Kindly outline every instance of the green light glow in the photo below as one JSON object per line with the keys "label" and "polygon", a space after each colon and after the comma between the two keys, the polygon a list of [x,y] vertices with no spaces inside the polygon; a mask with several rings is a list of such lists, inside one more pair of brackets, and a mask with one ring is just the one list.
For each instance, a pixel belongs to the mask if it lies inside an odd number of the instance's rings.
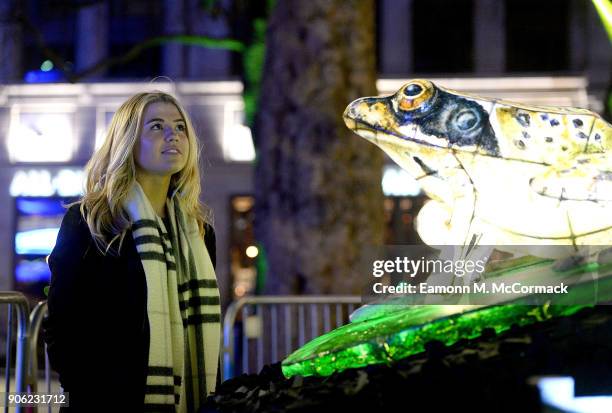
{"label": "green light glow", "polygon": [[610,41],[612,44],[612,2],[609,0],[592,0],[595,7],[598,12],[600,17],[607,32]]}
{"label": "green light glow", "polygon": [[[312,375],[325,376],[351,368],[363,367],[371,364],[390,363],[424,351],[426,343],[436,339],[449,347],[461,339],[473,339],[479,337],[485,328],[492,328],[497,334],[509,330],[513,325],[524,326],[562,316],[569,316],[582,309],[612,298],[612,279],[609,265],[586,264],[556,275],[562,277],[591,273],[597,270],[602,277],[576,284],[560,299],[555,297],[555,304],[543,300],[540,305],[526,305],[532,297],[521,297],[507,304],[490,306],[462,305],[420,305],[412,306],[384,305],[368,315],[314,339],[287,357],[282,363],[283,374],[288,378],[295,375],[308,376]],[[503,271],[503,276],[515,275],[516,269],[510,268]],[[533,266],[541,269],[542,261]]]}
{"label": "green light glow", "polygon": [[[527,305],[504,305],[475,310],[443,318],[421,325],[414,326],[412,309],[396,312],[386,316],[346,325],[310,342],[283,361],[282,370],[286,377],[297,375],[307,376],[314,375],[325,376],[351,368],[356,368],[373,364],[393,362],[424,351],[426,343],[432,340],[438,340],[449,346],[461,339],[471,339],[479,337],[485,328],[493,328],[497,334],[507,330],[514,324],[522,326],[560,316],[570,315],[585,307],[581,305],[570,306],[552,305],[533,306]],[[436,306],[430,306],[432,315],[436,313]]]}
{"label": "green light glow", "polygon": [[47,72],[53,69],[54,67],[53,63],[49,60],[46,60],[41,64],[40,69],[42,71]]}

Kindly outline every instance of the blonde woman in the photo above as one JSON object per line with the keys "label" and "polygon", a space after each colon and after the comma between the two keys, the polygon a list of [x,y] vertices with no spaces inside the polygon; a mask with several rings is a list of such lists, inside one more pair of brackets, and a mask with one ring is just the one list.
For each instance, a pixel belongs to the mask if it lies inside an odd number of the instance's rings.
{"label": "blonde woman", "polygon": [[81,201],[71,206],[64,217],[55,247],[49,259],[52,276],[48,300],[49,315],[45,322],[45,338],[52,367],[58,372],[65,392],[69,393],[70,411],[131,411],[195,412],[217,385],[220,335],[220,317],[219,296],[214,269],[215,243],[213,228],[207,223],[207,213],[199,201],[200,185],[197,138],[187,113],[175,98],[164,92],[134,94],[113,115],[105,142],[88,163],[86,191]]}

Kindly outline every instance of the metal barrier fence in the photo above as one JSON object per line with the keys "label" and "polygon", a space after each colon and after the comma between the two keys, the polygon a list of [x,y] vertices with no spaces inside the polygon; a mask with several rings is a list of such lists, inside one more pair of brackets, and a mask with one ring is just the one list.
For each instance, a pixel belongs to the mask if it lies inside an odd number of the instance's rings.
{"label": "metal barrier fence", "polygon": [[[47,302],[40,302],[29,314],[29,306],[26,297],[20,292],[7,292],[0,292],[0,304],[8,304],[6,359],[4,381],[4,395],[3,406],[4,412],[9,412],[9,407],[17,412],[26,411],[36,413],[40,410],[35,406],[26,407],[9,403],[9,393],[29,393],[42,392],[46,394],[60,394],[61,387],[52,388],[51,370],[46,351],[46,343],[43,348],[45,377],[45,389],[38,389],[38,383],[39,379],[38,375],[39,343],[39,337],[42,320],[47,313]],[[15,351],[14,386],[11,386],[12,380],[11,374],[12,346],[15,320],[13,318],[15,312],[17,316],[17,333]],[[60,409],[48,403],[47,413]]]}
{"label": "metal barrier fence", "polygon": [[[39,340],[42,320],[47,314],[47,301],[42,301],[37,304],[32,311],[29,318],[29,338],[28,349],[27,384],[30,392],[41,392],[45,394],[59,394],[62,390],[58,383],[55,383],[52,379],[51,369],[47,353],[47,348],[46,343],[43,343],[42,353],[44,361],[44,389],[38,389],[39,377]],[[48,413],[59,410],[59,407],[48,404],[46,409]],[[35,413],[39,410],[34,406],[31,411]]]}
{"label": "metal barrier fence", "polygon": [[[47,312],[47,305],[46,300],[38,304],[32,311],[29,318],[30,324],[30,339],[28,347],[29,356],[28,371],[28,384],[32,392],[38,392],[38,338],[42,321]],[[46,353],[46,343],[45,346],[44,352],[45,360],[45,380],[47,388],[45,389],[49,394],[51,391],[48,359]]]}
{"label": "metal barrier fence", "polygon": [[[351,312],[361,304],[361,296],[248,296],[230,304],[224,317],[221,372],[223,380],[234,377],[238,371],[242,373],[250,373],[261,370],[265,364],[278,361],[313,338],[345,324]],[[43,392],[50,394],[59,392],[59,388],[52,388],[51,372],[45,345],[44,349],[45,389],[39,390],[38,386],[39,348],[39,338],[42,320],[47,313],[47,302],[40,302],[28,316],[28,302],[24,295],[18,292],[0,292],[0,304],[9,304],[7,336],[4,411],[8,412],[8,392]],[[11,361],[14,324],[13,313],[16,313],[17,334],[15,338],[15,387],[11,390]],[[16,405],[15,412],[22,412],[24,408]],[[31,407],[29,411],[37,412],[36,407]],[[47,412],[52,411],[50,404]]]}
{"label": "metal barrier fence", "polygon": [[[9,392],[25,392],[26,377],[25,374],[28,361],[28,344],[29,322],[28,318],[29,308],[27,299],[22,293],[16,292],[0,292],[0,304],[8,304],[6,348],[4,395],[4,412],[9,412]],[[15,374],[14,389],[11,389],[12,350],[14,323],[13,316],[16,315],[15,360]],[[16,406],[15,411],[19,413],[23,411],[21,406]]]}
{"label": "metal barrier fence", "polygon": [[[347,323],[349,314],[361,303],[361,296],[248,296],[231,303],[226,312],[223,325],[223,334],[222,381],[233,377],[238,373],[252,373],[261,370],[265,364],[276,362],[307,342],[320,335]],[[239,347],[240,351],[235,350]]]}

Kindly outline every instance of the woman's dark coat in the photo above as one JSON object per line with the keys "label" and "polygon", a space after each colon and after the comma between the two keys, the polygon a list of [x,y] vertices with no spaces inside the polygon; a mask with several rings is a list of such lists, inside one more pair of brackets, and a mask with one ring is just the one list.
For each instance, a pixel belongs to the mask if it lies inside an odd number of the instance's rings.
{"label": "woman's dark coat", "polygon": [[[150,334],[146,308],[147,290],[144,270],[133,240],[131,230],[126,235],[118,256],[104,255],[96,248],[86,223],[82,217],[78,205],[73,205],[68,210],[62,222],[56,245],[48,259],[52,274],[48,300],[48,315],[43,325],[48,354],[52,366],[59,374],[60,382],[65,391],[69,393],[70,411],[142,411],[144,400]],[[211,226],[206,225],[205,242],[214,266],[215,262],[215,236]]]}

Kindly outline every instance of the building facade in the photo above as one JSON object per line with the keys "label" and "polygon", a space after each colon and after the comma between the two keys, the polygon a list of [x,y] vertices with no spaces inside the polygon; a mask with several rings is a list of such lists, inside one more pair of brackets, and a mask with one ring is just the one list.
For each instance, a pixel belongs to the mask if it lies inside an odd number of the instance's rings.
{"label": "building facade", "polygon": [[[109,58],[121,56],[137,44],[160,34],[192,34],[212,37],[236,37],[236,22],[202,9],[198,1],[99,1],[75,9],[59,9],[56,2],[8,0],[0,6],[0,44],[5,62],[13,62],[0,68],[0,290],[12,289],[30,283],[43,265],[48,232],[39,231],[57,225],[56,204],[76,198],[83,167],[102,139],[113,111],[131,94],[144,90],[161,89],[176,94],[193,117],[202,145],[203,200],[213,209],[218,239],[218,274],[224,303],[254,288],[253,255],[245,250],[252,245],[253,146],[244,123],[240,56],[233,52],[174,43],[144,49],[137,58],[118,65],[105,65]],[[603,111],[603,99],[610,82],[612,48],[592,4],[586,0],[379,0],[372,12],[377,16],[378,88],[381,93],[394,92],[404,80],[415,77],[437,78],[446,87],[539,104],[575,105]],[[401,228],[408,228],[421,200],[417,189],[396,189],[400,172],[389,164],[385,174],[390,241],[411,241]],[[43,67],[49,48],[63,56],[63,60],[83,76],[73,85],[62,79],[56,68]],[[27,84],[28,76],[44,76],[55,69],[59,77],[53,84]],[[236,6],[230,0],[217,3],[231,11]],[[13,18],[21,12],[27,19],[27,24]],[[51,211],[48,216],[32,213],[41,210]]]}

